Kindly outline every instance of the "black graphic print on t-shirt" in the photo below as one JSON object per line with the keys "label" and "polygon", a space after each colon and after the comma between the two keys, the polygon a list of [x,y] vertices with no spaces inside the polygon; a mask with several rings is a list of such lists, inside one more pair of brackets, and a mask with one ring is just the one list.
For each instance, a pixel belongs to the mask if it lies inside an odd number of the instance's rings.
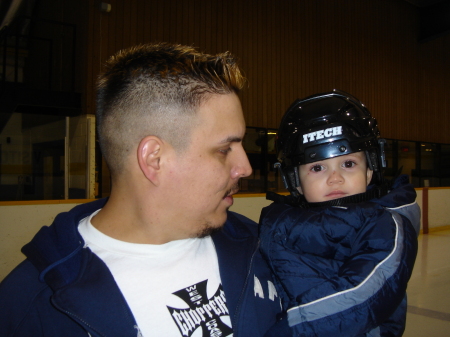
{"label": "black graphic print on t-shirt", "polygon": [[208,299],[207,294],[207,285],[208,279],[198,283],[173,293],[184,301],[185,301],[189,308],[182,309],[167,307],[182,336],[191,337],[195,330],[201,327],[202,331],[202,337],[219,337],[230,336],[233,332],[229,326],[222,322],[221,317],[229,315],[224,292],[220,284],[216,292],[212,297]]}

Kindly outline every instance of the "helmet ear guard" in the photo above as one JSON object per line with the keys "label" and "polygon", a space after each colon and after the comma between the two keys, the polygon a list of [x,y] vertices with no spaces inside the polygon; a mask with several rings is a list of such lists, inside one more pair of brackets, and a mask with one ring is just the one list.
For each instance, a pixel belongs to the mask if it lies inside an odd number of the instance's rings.
{"label": "helmet ear guard", "polygon": [[286,189],[290,192],[292,196],[296,197],[300,196],[300,194],[296,186],[300,186],[300,182],[298,170],[298,167],[285,167],[280,163],[278,162],[274,164],[274,168],[279,170],[282,180]]}
{"label": "helmet ear guard", "polygon": [[380,171],[379,170],[377,159],[377,155],[375,152],[366,150],[365,152],[367,160],[368,168],[373,171],[376,172]]}
{"label": "helmet ear guard", "polygon": [[385,149],[386,140],[384,139],[378,139],[378,148],[373,148],[372,152],[370,149],[365,151],[368,163],[369,168],[375,172],[378,172],[387,167]]}
{"label": "helmet ear guard", "polygon": [[372,181],[376,184],[381,184],[383,181],[383,169],[387,167],[385,149],[386,139],[378,139],[378,148],[374,148],[371,150],[365,150],[368,166],[374,173]]}
{"label": "helmet ear guard", "polygon": [[385,146],[387,142],[385,139],[379,139],[378,142],[380,150],[380,155],[381,167],[386,169],[387,165],[385,150]]}

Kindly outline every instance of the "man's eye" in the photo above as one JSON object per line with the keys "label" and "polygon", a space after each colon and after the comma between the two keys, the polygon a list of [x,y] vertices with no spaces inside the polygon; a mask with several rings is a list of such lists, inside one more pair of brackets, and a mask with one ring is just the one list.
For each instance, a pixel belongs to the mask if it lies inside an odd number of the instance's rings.
{"label": "man's eye", "polygon": [[323,170],[323,166],[319,165],[315,165],[311,167],[311,171],[315,172],[319,172]]}
{"label": "man's eye", "polygon": [[221,153],[226,155],[227,154],[231,151],[231,147],[227,147],[229,148],[219,150],[220,153],[221,151]]}
{"label": "man's eye", "polygon": [[354,161],[349,161],[351,160],[344,162],[344,167],[347,168],[351,168],[357,165],[356,164]]}

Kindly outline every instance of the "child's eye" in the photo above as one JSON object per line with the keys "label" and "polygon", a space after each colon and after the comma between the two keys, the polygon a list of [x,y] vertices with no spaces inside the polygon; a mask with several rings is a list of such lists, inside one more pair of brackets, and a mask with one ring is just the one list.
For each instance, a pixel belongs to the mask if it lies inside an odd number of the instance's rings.
{"label": "child's eye", "polygon": [[354,161],[348,160],[349,161],[345,161],[343,165],[346,168],[351,168],[357,165],[356,164]]}
{"label": "child's eye", "polygon": [[325,168],[321,165],[316,165],[312,166],[310,170],[314,172],[319,172],[323,170]]}

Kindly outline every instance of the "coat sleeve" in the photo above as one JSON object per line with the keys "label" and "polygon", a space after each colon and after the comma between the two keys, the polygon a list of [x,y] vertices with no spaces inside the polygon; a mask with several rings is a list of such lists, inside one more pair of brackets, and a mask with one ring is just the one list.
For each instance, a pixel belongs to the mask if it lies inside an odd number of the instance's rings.
{"label": "coat sleeve", "polygon": [[[273,240],[264,239],[262,248],[284,290],[288,295],[288,309],[284,318],[277,323],[280,329],[286,329],[286,324],[290,327],[294,336],[357,336],[370,331],[386,321],[400,304],[405,296],[406,286],[412,271],[417,251],[417,240],[415,232],[408,220],[394,212],[390,212],[381,207],[376,207],[372,204],[358,209],[332,209],[326,212],[301,211],[301,224],[293,218],[295,213],[284,212],[283,225],[261,227],[261,234],[271,236]],[[272,222],[279,222],[282,217],[278,218]],[[398,322],[402,331],[403,322]],[[270,331],[277,331],[276,327]]]}

